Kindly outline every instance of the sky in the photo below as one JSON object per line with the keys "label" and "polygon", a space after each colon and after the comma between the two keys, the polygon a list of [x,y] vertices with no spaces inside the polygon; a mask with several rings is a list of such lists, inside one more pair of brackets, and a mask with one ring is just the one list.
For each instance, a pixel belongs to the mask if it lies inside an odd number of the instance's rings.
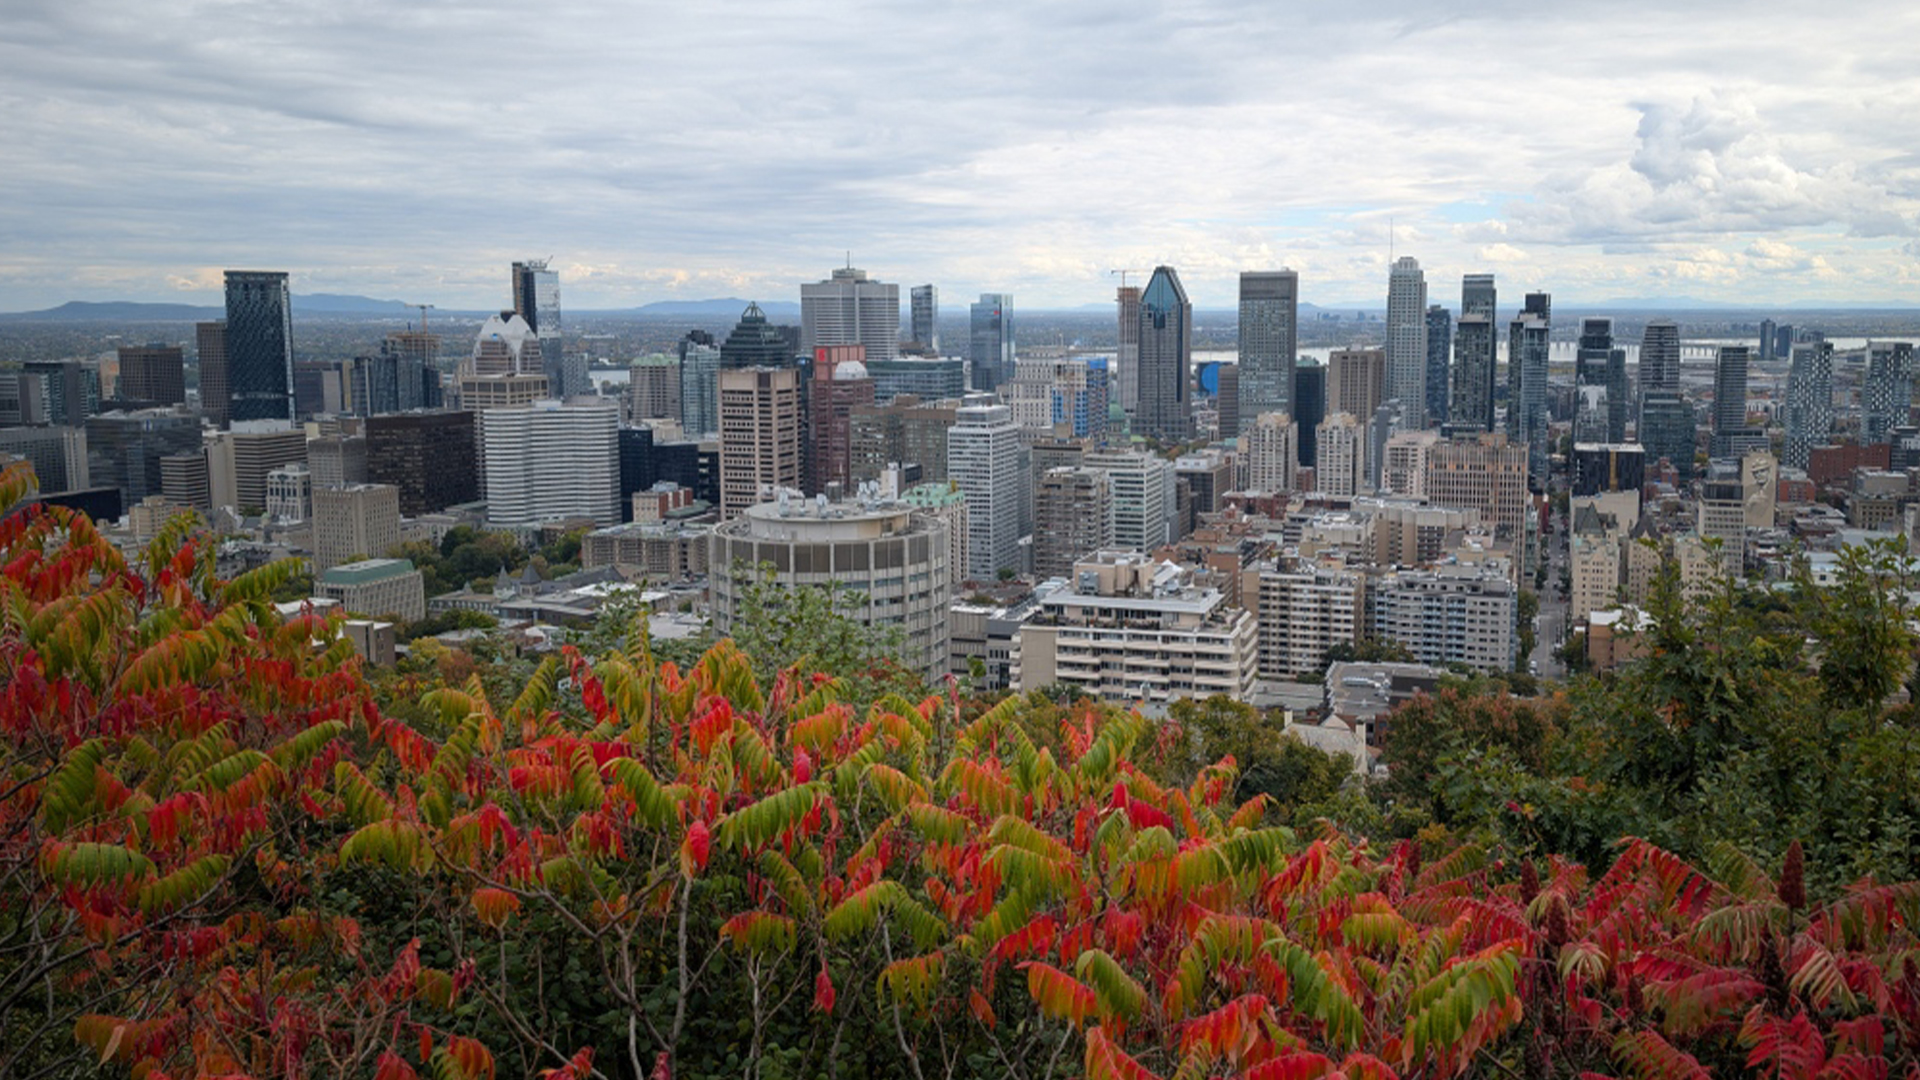
{"label": "sky", "polygon": [[32,310],[79,298],[215,303],[223,267],[290,270],[295,294],[331,291],[475,310],[510,304],[508,264],[550,256],[571,310],[715,297],[787,300],[849,259],[882,281],[937,284],[946,308],[993,290],[1032,310],[1111,301],[1119,270],[1175,265],[1198,307],[1231,307],[1239,270],[1294,268],[1309,303],[1383,305],[1391,253],[1420,259],[1435,302],[1458,306],[1461,273],[1496,272],[1504,298],[1544,288],[1564,303],[1661,296],[1768,305],[1920,300],[1920,4],[1607,0],[1603,2],[1050,2],[1007,4],[841,0],[801,3],[392,0],[7,0],[0,68],[0,310]]}

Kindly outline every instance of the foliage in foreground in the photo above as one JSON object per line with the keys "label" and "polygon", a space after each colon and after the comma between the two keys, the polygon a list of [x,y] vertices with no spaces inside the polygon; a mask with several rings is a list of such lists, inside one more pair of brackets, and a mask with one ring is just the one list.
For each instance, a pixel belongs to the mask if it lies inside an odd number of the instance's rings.
{"label": "foliage in foreground", "polygon": [[431,689],[410,723],[384,714],[322,620],[279,624],[263,602],[280,570],[216,583],[201,552],[168,534],[140,566],[127,566],[80,518],[34,510],[0,524],[0,675],[0,1074],[181,1076],[683,1076],[1343,1077],[1480,1076],[1920,1075],[1919,885],[1862,882],[1810,903],[1797,847],[1773,875],[1727,847],[1695,866],[1643,840],[1624,843],[1604,874],[1561,860],[1509,865],[1475,845],[1372,845],[1332,833],[1309,837],[1269,823],[1267,794],[1236,805],[1233,761],[1193,769],[1185,739],[1126,712],[1010,698],[982,713],[953,698],[883,698],[856,712],[838,681],[790,669],[763,680],[736,647],[721,642],[689,670],[653,663],[643,635],[602,656],[549,661],[510,702],[491,700],[478,683]]}

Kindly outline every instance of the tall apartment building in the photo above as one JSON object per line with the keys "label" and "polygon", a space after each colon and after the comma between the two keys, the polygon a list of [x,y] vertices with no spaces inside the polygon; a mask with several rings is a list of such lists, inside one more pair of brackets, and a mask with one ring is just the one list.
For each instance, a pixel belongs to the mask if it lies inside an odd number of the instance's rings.
{"label": "tall apartment building", "polygon": [[967,405],[956,409],[954,422],[947,434],[947,474],[966,497],[969,527],[968,562],[963,579],[991,581],[1001,569],[1019,570],[1021,561],[1019,524],[1022,516],[1020,504],[1024,488],[1020,462],[1020,430],[1008,405]]}
{"label": "tall apartment building", "polygon": [[1299,427],[1286,412],[1266,412],[1256,417],[1245,434],[1249,474],[1249,489],[1261,492],[1289,492],[1295,490],[1295,475],[1299,467]]}
{"label": "tall apartment building", "polygon": [[228,414],[231,420],[293,419],[293,356],[289,284],[287,272],[229,271],[225,272],[226,325],[225,338]]}
{"label": "tall apartment building", "polygon": [[1512,444],[1503,436],[1494,434],[1443,440],[1429,449],[1424,493],[1432,505],[1478,510],[1482,521],[1508,537],[1524,537],[1526,520],[1530,502],[1528,495],[1528,448]]}
{"label": "tall apartment building", "polygon": [[603,527],[622,521],[618,479],[618,408],[614,403],[566,404],[550,399],[519,407],[486,410],[480,417],[489,523],[497,527],[525,529],[558,519],[586,518]]}
{"label": "tall apartment building", "polygon": [[746,508],[771,499],[780,488],[799,490],[803,482],[801,389],[799,368],[722,369],[720,377],[721,514],[730,518]]}
{"label": "tall apartment building", "polygon": [[[363,463],[361,475],[351,478],[391,485],[398,489],[401,513],[412,517],[475,501],[480,497],[475,414],[461,409],[397,413],[370,417],[365,424],[365,436],[358,440]],[[309,441],[309,464],[313,466],[319,441]],[[347,482],[344,476],[332,482]]]}
{"label": "tall apartment building", "polygon": [[1258,670],[1258,630],[1253,614],[1228,603],[1220,590],[1195,584],[1192,571],[1138,553],[1104,552],[1076,564],[1069,580],[1037,593],[1035,609],[1016,636],[1014,684],[1022,693],[1058,682],[1074,686],[1099,699],[1163,705],[1184,698],[1206,698],[1220,693],[1242,701],[1251,695]]}
{"label": "tall apartment building", "polygon": [[1451,431],[1493,431],[1496,372],[1498,361],[1497,336],[1497,291],[1494,274],[1464,274],[1462,281],[1461,312],[1454,345],[1454,379],[1448,419]]}
{"label": "tall apartment building", "polygon": [[1352,646],[1358,642],[1365,628],[1365,576],[1359,572],[1296,562],[1281,563],[1276,560],[1243,571],[1242,596],[1256,599],[1258,638],[1258,668],[1261,678],[1278,680],[1304,674],[1321,674],[1327,669],[1329,651],[1336,645]]}
{"label": "tall apartment building", "polygon": [[938,356],[940,349],[938,322],[938,295],[936,287],[930,283],[913,287],[910,291],[911,332],[913,343],[927,355]]}
{"label": "tall apartment building", "polygon": [[829,484],[851,485],[853,481],[851,420],[854,410],[874,405],[875,388],[863,362],[864,346],[854,345],[817,348],[812,371],[812,384],[806,397],[808,412],[807,492],[823,493]]}
{"label": "tall apartment building", "polygon": [[1833,423],[1833,347],[1830,341],[1817,341],[1793,346],[1786,402],[1786,430],[1782,461],[1785,466],[1803,470],[1807,468],[1812,447],[1826,444],[1830,439]]}
{"label": "tall apartment building", "polygon": [[1359,421],[1350,413],[1338,412],[1329,416],[1318,425],[1316,439],[1319,460],[1315,468],[1316,488],[1330,497],[1351,498],[1359,493],[1365,473],[1365,433]]}
{"label": "tall apartment building", "polygon": [[1236,430],[1246,431],[1262,413],[1293,413],[1293,379],[1298,350],[1298,273],[1284,268],[1277,271],[1241,272],[1239,279],[1238,358],[1239,395]]}
{"label": "tall apartment building", "polygon": [[229,422],[231,402],[229,398],[227,348],[227,327],[224,321],[196,322],[196,362],[200,409],[214,426],[223,427]]}
{"label": "tall apartment building", "polygon": [[1107,472],[1111,484],[1114,514],[1112,533],[1114,547],[1121,550],[1150,552],[1178,538],[1172,532],[1175,507],[1175,478],[1172,464],[1157,455],[1134,451],[1107,450],[1083,455],[1082,464]]}
{"label": "tall apartment building", "polygon": [[932,680],[948,671],[948,610],[952,603],[955,576],[948,562],[950,547],[945,520],[901,502],[820,504],[784,497],[752,506],[712,530],[709,553],[713,627],[721,634],[728,634],[740,617],[746,589],[761,582],[761,563],[773,564],[775,589],[842,586],[859,602],[842,613],[865,625],[896,628],[903,638],[897,657],[909,668]]}
{"label": "tall apartment building", "polygon": [[1069,466],[1049,469],[1042,473],[1035,491],[1034,576],[1040,580],[1069,576],[1076,561],[1112,546],[1112,499],[1109,475],[1102,470]]}
{"label": "tall apartment building", "polygon": [[1191,375],[1192,307],[1173,267],[1157,266],[1141,297],[1139,313],[1139,400],[1133,423],[1133,432],[1166,443],[1179,443],[1191,438],[1192,424],[1189,386]]}
{"label": "tall apartment building", "polygon": [[1522,311],[1509,327],[1509,398],[1507,425],[1509,441],[1527,449],[1529,469],[1535,490],[1545,490],[1551,437],[1547,390],[1551,330],[1550,299],[1545,293],[1529,293]]}
{"label": "tall apartment building", "polygon": [[1140,319],[1141,287],[1123,285],[1116,292],[1118,318],[1116,358],[1118,395],[1124,412],[1130,417],[1136,414],[1139,402],[1140,374]]}
{"label": "tall apartment building", "polygon": [[1737,446],[1746,434],[1746,408],[1749,352],[1746,346],[1724,345],[1718,348],[1715,373],[1715,393],[1710,456],[1720,457],[1737,452]]}
{"label": "tall apartment building", "polygon": [[1386,352],[1378,349],[1342,349],[1331,351],[1326,367],[1326,410],[1328,414],[1343,412],[1362,418],[1370,418],[1387,396],[1386,377]]}
{"label": "tall apartment building", "polygon": [[340,487],[315,487],[313,491],[313,564],[316,574],[359,557],[382,557],[400,543],[398,490],[389,485],[354,484]]}
{"label": "tall apartment building", "polygon": [[1908,425],[1911,412],[1914,376],[1913,342],[1869,341],[1866,373],[1862,391],[1863,403],[1862,445],[1877,445],[1891,442],[1893,429]]}
{"label": "tall apartment building", "polygon": [[1517,588],[1505,574],[1486,566],[1443,566],[1428,570],[1398,570],[1379,576],[1370,583],[1369,607],[1373,637],[1403,645],[1418,661],[1436,666],[1459,663],[1490,673],[1512,668],[1517,642]]}
{"label": "tall apartment building", "polygon": [[117,396],[122,401],[137,403],[142,407],[181,405],[186,403],[183,350],[179,347],[155,343],[142,346],[121,346],[117,351],[120,372]]}
{"label": "tall apartment building", "polygon": [[1639,389],[1642,400],[1654,393],[1678,393],[1680,389],[1680,364],[1681,352],[1679,326],[1670,319],[1652,319],[1644,326],[1639,355]]}
{"label": "tall apartment building", "polygon": [[680,417],[684,431],[697,436],[718,431],[718,374],[721,369],[721,349],[707,332],[693,329],[678,344],[680,364],[681,402]]}
{"label": "tall apartment building", "polygon": [[898,285],[870,279],[864,270],[848,267],[833,269],[829,280],[801,285],[802,326],[800,348],[803,355],[811,356],[821,346],[864,344],[867,357],[873,360],[892,360],[898,355],[900,310]]}
{"label": "tall apartment building", "polygon": [[629,367],[629,382],[625,398],[625,421],[632,422],[660,419],[681,420],[683,401],[682,375],[679,357],[662,354],[655,354],[635,359]]}
{"label": "tall apartment building", "polygon": [[1425,487],[1430,459],[1436,446],[1442,441],[1438,432],[1422,430],[1400,432],[1389,437],[1384,444],[1380,483],[1381,493],[1410,498],[1426,498],[1428,493]]}
{"label": "tall apartment building", "polygon": [[1426,427],[1427,293],[1424,273],[1413,257],[1401,257],[1394,262],[1390,272],[1386,325],[1386,398],[1400,400],[1405,425],[1409,430]]}
{"label": "tall apartment building", "polygon": [[912,395],[897,395],[885,404],[855,406],[849,414],[850,468],[855,482],[878,479],[890,464],[919,465],[921,481],[942,481],[948,478],[948,429],[953,426],[960,403],[957,399],[924,400]]}
{"label": "tall apartment building", "polygon": [[1629,401],[1624,349],[1614,346],[1612,319],[1603,317],[1590,317],[1582,320],[1576,355],[1576,385],[1581,387],[1594,386],[1603,388],[1606,400],[1603,441],[1616,443],[1624,440]]}
{"label": "tall apartment building", "polygon": [[1014,377],[1016,356],[1011,294],[983,293],[970,309],[969,359],[972,373],[972,388],[980,391],[995,390]]}
{"label": "tall apartment building", "polygon": [[1428,305],[1426,316],[1425,410],[1428,423],[1436,425],[1448,423],[1450,418],[1449,386],[1452,333],[1451,312],[1443,305]]}
{"label": "tall apartment building", "polygon": [[1473,311],[1462,315],[1458,323],[1454,344],[1456,356],[1455,379],[1448,420],[1449,430],[1456,433],[1493,431],[1494,413],[1496,339],[1493,320],[1485,312]]}

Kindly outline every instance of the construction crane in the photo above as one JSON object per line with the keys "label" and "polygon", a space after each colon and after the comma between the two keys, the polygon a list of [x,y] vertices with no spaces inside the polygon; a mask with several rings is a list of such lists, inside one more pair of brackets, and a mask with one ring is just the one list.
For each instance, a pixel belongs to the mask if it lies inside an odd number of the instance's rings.
{"label": "construction crane", "polygon": [[1118,275],[1121,280],[1120,284],[1121,288],[1127,287],[1127,275],[1144,273],[1145,271],[1135,268],[1127,268],[1125,269],[1112,269],[1108,271],[1109,275]]}
{"label": "construction crane", "polygon": [[421,319],[420,332],[425,333],[427,330],[427,311],[435,308],[434,304],[407,304],[407,306],[419,309],[421,314]]}

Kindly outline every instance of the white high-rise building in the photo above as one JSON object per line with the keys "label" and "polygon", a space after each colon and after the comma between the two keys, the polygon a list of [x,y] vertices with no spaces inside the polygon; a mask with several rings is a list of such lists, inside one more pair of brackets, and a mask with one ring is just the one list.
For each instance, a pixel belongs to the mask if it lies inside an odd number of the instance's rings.
{"label": "white high-rise building", "polygon": [[1317,460],[1315,471],[1316,487],[1328,496],[1339,498],[1351,498],[1359,493],[1365,466],[1365,431],[1359,421],[1351,413],[1337,412],[1324,419],[1316,428]]}
{"label": "white high-rise building", "polygon": [[1107,451],[1084,455],[1083,466],[1104,470],[1109,478],[1114,519],[1111,534],[1114,548],[1139,552],[1151,552],[1174,539],[1171,530],[1175,509],[1175,480],[1173,463],[1150,453],[1127,451]]}
{"label": "white high-rise building", "polygon": [[618,446],[619,408],[617,403],[567,404],[548,399],[522,406],[491,409],[479,414],[484,448],[489,523],[505,528],[526,527],[561,518],[589,518],[602,527],[621,522],[618,488]]}
{"label": "white high-rise building", "polygon": [[1298,456],[1299,426],[1287,412],[1270,412],[1260,414],[1245,433],[1249,472],[1249,488],[1261,492],[1287,492],[1295,489],[1295,475],[1299,466]]}
{"label": "white high-rise building", "polygon": [[898,285],[871,280],[864,270],[848,267],[834,269],[829,280],[801,286],[802,322],[801,353],[811,356],[817,347],[856,344],[865,345],[867,361],[891,361],[898,357],[900,310]]}
{"label": "white high-rise building", "polygon": [[1400,399],[1405,429],[1416,430],[1426,426],[1425,406],[1427,350],[1427,290],[1423,271],[1413,257],[1401,257],[1392,265],[1386,319],[1386,369],[1387,397]]}
{"label": "white high-rise building", "polygon": [[967,405],[956,410],[954,425],[948,430],[948,477],[966,497],[969,534],[966,579],[992,580],[1001,569],[1020,569],[1020,501],[1023,489],[1020,461],[1020,430],[1008,405]]}

